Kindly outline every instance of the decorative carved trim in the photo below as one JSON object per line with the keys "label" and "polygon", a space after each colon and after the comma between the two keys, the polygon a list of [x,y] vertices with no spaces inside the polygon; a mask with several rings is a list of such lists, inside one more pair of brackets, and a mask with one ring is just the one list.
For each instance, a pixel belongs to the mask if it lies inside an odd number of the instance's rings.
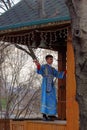
{"label": "decorative carved trim", "polygon": [[58,26],[69,25],[70,25],[70,21],[64,21],[60,22],[56,22],[45,24],[38,25],[30,26],[22,27],[10,29],[2,30],[0,30],[0,35],[3,35],[7,33],[10,34],[8,33],[13,33],[23,31],[31,30],[45,28]]}

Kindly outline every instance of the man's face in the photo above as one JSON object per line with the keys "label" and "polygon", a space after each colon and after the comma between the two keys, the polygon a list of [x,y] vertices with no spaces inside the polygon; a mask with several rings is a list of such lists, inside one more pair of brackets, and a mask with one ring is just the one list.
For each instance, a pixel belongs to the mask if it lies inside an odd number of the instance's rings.
{"label": "man's face", "polygon": [[46,61],[47,61],[47,63],[51,65],[53,62],[53,58],[49,57]]}

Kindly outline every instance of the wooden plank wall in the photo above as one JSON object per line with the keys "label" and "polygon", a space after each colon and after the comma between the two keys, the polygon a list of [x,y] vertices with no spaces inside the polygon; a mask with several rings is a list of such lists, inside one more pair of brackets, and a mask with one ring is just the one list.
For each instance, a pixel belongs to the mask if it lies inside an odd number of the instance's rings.
{"label": "wooden plank wall", "polygon": [[11,121],[10,124],[10,130],[27,130],[26,127],[26,121]]}
{"label": "wooden plank wall", "polygon": [[33,122],[29,123],[31,122],[27,122],[27,129],[25,130],[66,130],[66,125],[56,124],[58,123],[54,124],[56,123],[43,123],[45,122],[40,123],[36,122],[37,123]]}
{"label": "wooden plank wall", "polygon": [[10,120],[0,119],[0,130],[10,130]]}
{"label": "wooden plank wall", "polygon": [[33,121],[20,121],[22,122],[18,121],[12,121],[11,124],[11,130],[66,130],[66,124],[62,125],[63,124],[52,123],[48,123],[46,122],[47,123],[43,122],[42,123],[40,122],[39,122],[35,121],[37,122]]}

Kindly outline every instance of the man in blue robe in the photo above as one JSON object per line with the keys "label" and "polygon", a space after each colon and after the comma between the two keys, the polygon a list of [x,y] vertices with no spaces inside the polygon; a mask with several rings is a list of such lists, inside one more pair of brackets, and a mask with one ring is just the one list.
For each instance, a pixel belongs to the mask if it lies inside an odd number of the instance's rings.
{"label": "man in blue robe", "polygon": [[65,74],[65,72],[64,71],[60,72],[59,72],[54,68],[51,66],[53,62],[53,57],[52,55],[48,55],[45,57],[47,64],[42,65],[41,66],[37,60],[34,60],[34,61],[37,66],[37,73],[41,75],[42,75],[43,79],[42,80],[41,91],[42,89],[41,94],[41,112],[43,115],[43,120],[53,120],[52,116],[53,117],[55,117],[55,116],[57,113],[57,103],[56,94],[56,90],[54,84],[54,80],[53,82],[54,77],[58,78],[63,79],[63,78]]}

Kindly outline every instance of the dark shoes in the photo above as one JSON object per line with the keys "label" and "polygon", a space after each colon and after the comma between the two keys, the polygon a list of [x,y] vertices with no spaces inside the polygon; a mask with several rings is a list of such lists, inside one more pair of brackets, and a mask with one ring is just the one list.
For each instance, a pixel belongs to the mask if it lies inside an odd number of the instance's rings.
{"label": "dark shoes", "polygon": [[48,121],[48,119],[46,115],[44,113],[43,117],[43,121]]}
{"label": "dark shoes", "polygon": [[48,118],[52,120],[52,121],[57,120],[59,119],[55,116],[48,116]]}
{"label": "dark shoes", "polygon": [[55,116],[46,116],[46,114],[43,114],[43,121],[53,121],[59,119]]}
{"label": "dark shoes", "polygon": [[48,116],[48,121],[54,121],[54,118],[52,116]]}
{"label": "dark shoes", "polygon": [[54,116],[47,116],[50,117],[54,120],[58,120],[58,117]]}

